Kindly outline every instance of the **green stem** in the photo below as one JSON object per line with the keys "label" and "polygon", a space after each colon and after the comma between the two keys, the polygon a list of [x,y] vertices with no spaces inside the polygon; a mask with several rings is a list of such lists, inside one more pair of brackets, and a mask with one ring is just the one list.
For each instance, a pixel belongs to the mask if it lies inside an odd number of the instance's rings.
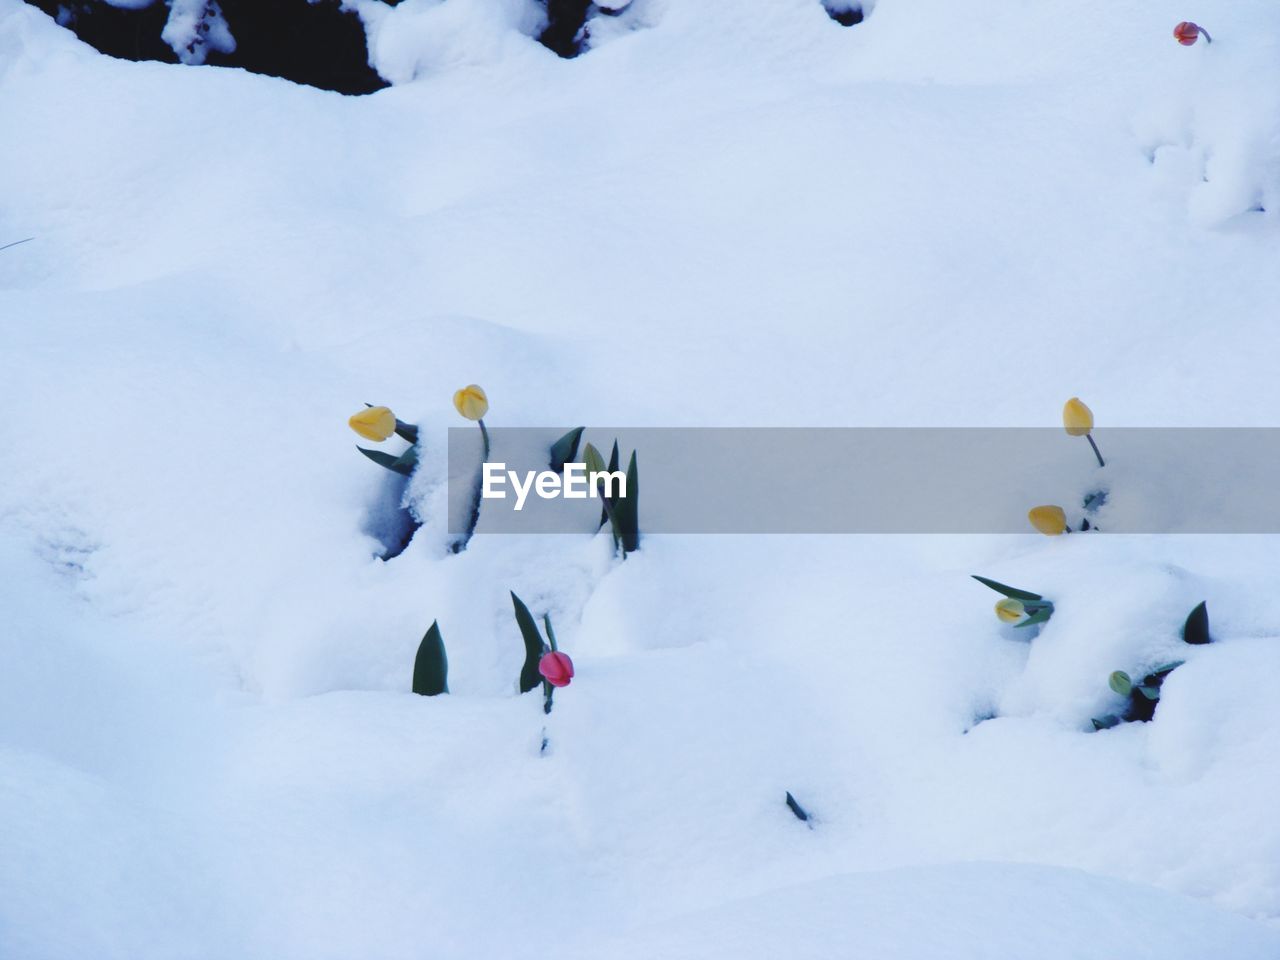
{"label": "green stem", "polygon": [[[597,486],[605,513],[610,523],[611,531],[615,544],[615,550],[621,543],[621,538],[620,527],[616,519],[614,507],[609,498],[603,494],[603,482],[597,484]],[[623,558],[625,561],[626,555],[625,550],[623,553]]]}
{"label": "green stem", "polygon": [[1098,461],[1100,467],[1105,467],[1105,463],[1096,443],[1090,434],[1086,434],[1086,437],[1089,442]]}
{"label": "green stem", "polygon": [[557,643],[550,619],[548,614],[544,614],[544,622],[547,632],[550,648],[552,652],[558,651]]}
{"label": "green stem", "polygon": [[484,423],[483,419],[479,419],[478,423],[483,439],[483,459],[487,462],[489,457],[491,448],[489,435]]}

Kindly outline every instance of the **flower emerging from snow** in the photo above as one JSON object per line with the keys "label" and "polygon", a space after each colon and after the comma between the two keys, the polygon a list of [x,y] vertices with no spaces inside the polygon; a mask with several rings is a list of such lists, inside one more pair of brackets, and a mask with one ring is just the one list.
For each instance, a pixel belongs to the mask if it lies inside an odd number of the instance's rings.
{"label": "flower emerging from snow", "polygon": [[568,655],[557,651],[545,653],[541,658],[538,665],[539,672],[552,686],[559,687],[567,686],[574,675],[574,669],[572,661]]}
{"label": "flower emerging from snow", "polygon": [[1028,519],[1036,530],[1048,536],[1056,536],[1069,531],[1064,511],[1060,506],[1052,505],[1043,505],[1032,508],[1028,514]]}
{"label": "flower emerging from snow", "polygon": [[1105,466],[1105,462],[1091,434],[1094,424],[1093,414],[1089,407],[1077,398],[1073,397],[1067,401],[1064,406],[1062,415],[1064,428],[1070,436],[1083,436],[1087,438],[1100,467]]}
{"label": "flower emerging from snow", "polygon": [[1202,34],[1208,44],[1212,42],[1209,33],[1193,22],[1184,21],[1178,23],[1173,30],[1173,35],[1180,44],[1187,46],[1194,45]]}
{"label": "flower emerging from snow", "polygon": [[350,427],[362,437],[377,442],[385,441],[395,432],[397,423],[395,415],[388,407],[381,406],[367,408],[350,417],[349,422]]}
{"label": "flower emerging from snow", "polygon": [[1065,403],[1063,410],[1063,422],[1066,432],[1072,436],[1087,436],[1093,428],[1094,422],[1092,413],[1088,406],[1077,398],[1073,397]]}
{"label": "flower emerging from snow", "polygon": [[995,613],[1000,620],[1007,623],[1013,623],[1018,621],[1026,615],[1025,605],[1020,600],[1013,598],[1005,598],[995,603]]}
{"label": "flower emerging from snow", "polygon": [[461,415],[468,419],[478,421],[482,419],[488,411],[489,406],[486,394],[480,386],[471,384],[455,392],[453,398],[454,406]]}

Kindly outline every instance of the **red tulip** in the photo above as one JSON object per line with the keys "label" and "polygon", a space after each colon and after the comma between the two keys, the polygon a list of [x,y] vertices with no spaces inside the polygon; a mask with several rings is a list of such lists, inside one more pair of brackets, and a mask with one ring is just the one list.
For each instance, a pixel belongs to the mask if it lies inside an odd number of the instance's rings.
{"label": "red tulip", "polygon": [[1205,38],[1207,43],[1211,42],[1211,37],[1203,28],[1192,22],[1182,21],[1174,27],[1173,35],[1180,44],[1189,46],[1195,44],[1202,34]]}
{"label": "red tulip", "polygon": [[574,675],[574,669],[572,661],[568,655],[554,650],[543,655],[539,662],[539,672],[552,686],[563,687],[569,684]]}

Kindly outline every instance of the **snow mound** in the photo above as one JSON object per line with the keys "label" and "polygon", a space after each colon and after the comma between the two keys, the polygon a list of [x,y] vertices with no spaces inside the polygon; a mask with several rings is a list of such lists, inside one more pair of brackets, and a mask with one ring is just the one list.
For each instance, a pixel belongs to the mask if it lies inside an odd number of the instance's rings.
{"label": "snow mound", "polygon": [[781,957],[812,960],[859,956],[887,960],[1025,960],[1078,960],[1083,956],[1121,956],[1135,960],[1198,960],[1215,955],[1240,960],[1272,960],[1280,949],[1280,931],[1264,929],[1187,899],[1074,871],[1035,866],[973,863],[839,876],[783,889],[670,921],[646,925],[580,956],[607,956],[621,960],[660,957],[671,960],[764,960]]}
{"label": "snow mound", "polygon": [[[562,431],[574,426],[1052,426],[1071,395],[1093,407],[1103,449],[1109,426],[1275,426],[1277,35],[1273,3],[1204,0],[1212,46],[1179,47],[1169,34],[1180,13],[1142,0],[1020,3],[880,0],[860,25],[836,25],[818,0],[637,0],[571,62],[537,45],[537,5],[523,0],[360,2],[376,64],[397,86],[354,99],[237,71],[104,59],[21,0],[0,0],[0,242],[33,238],[0,254],[0,955],[21,958],[226,958],[618,956],[1275,957],[1280,902],[1280,706],[1270,693],[1280,670],[1280,540],[1273,536],[649,537],[623,562],[604,536],[478,536],[453,554],[442,509],[452,391],[471,382],[487,389],[490,425]],[[549,715],[513,689],[523,656],[509,592],[550,617],[578,672]],[[368,401],[421,425],[423,466],[404,492],[357,452],[345,419]],[[1182,658],[1152,720],[1093,733],[1089,718],[1117,707],[1107,675]],[[1116,447],[1116,507],[1174,511],[1199,491]],[[1046,595],[1057,610],[1036,636],[1001,625],[975,573]],[[436,619],[449,652],[449,697],[408,693],[416,644]],[[1184,651],[1178,625],[1207,600],[1215,643]],[[380,559],[401,506],[423,523],[401,556]],[[778,489],[803,497],[795,465],[777,464]],[[813,815],[811,831],[783,805],[788,791]]]}

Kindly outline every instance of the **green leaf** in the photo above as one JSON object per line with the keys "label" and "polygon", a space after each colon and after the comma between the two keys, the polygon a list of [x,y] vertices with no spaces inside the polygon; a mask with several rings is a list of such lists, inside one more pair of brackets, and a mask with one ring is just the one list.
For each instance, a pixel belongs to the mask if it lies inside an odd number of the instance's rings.
{"label": "green leaf", "polygon": [[405,423],[397,419],[396,422],[395,433],[407,441],[412,444],[417,444],[419,437],[419,428],[415,425]]}
{"label": "green leaf", "polygon": [[575,462],[581,437],[585,427],[578,427],[571,430],[558,439],[550,449],[550,469],[556,472],[562,472],[566,463]]}
{"label": "green leaf", "polygon": [[1144,684],[1134,688],[1145,697],[1149,700],[1156,701],[1160,699],[1160,690],[1158,686]]}
{"label": "green leaf", "polygon": [[[620,535],[616,517],[616,497],[602,497],[602,516],[601,525],[608,522],[611,527],[615,551],[620,543]],[[601,473],[606,472],[606,466],[602,457],[597,449],[589,442],[584,449],[584,462],[589,478],[594,473]],[[617,470],[616,465],[610,469]],[[615,443],[615,460],[616,456],[616,441]]]}
{"label": "green leaf", "polygon": [[618,499],[615,505],[615,514],[617,525],[617,530],[624,556],[638,549],[640,538],[638,519],[638,470],[636,454],[634,450],[630,458],[626,474],[626,497]]}
{"label": "green leaf", "polygon": [[787,806],[796,818],[803,822],[809,822],[811,818],[809,813],[800,805],[788,790],[785,795],[785,801]]}
{"label": "green leaf", "polygon": [[615,552],[620,548],[622,540],[618,519],[618,509],[616,505],[617,497],[606,497],[602,498],[603,508],[609,524]]}
{"label": "green leaf", "polygon": [[1048,621],[1054,612],[1052,604],[1039,608],[1030,614],[1027,619],[1015,625],[1015,628],[1020,628],[1042,623]]}
{"label": "green leaf", "polygon": [[1092,723],[1095,731],[1107,729],[1117,726],[1122,720],[1117,716],[1113,714],[1107,715],[1100,718],[1092,718]]}
{"label": "green leaf", "polygon": [[[605,468],[605,463],[597,448],[592,443],[587,443],[584,450],[583,457],[585,468],[589,478],[592,472],[603,472]],[[602,518],[600,522],[600,527],[608,520],[607,511],[602,506]]]}
{"label": "green leaf", "polygon": [[385,468],[406,476],[411,475],[412,467],[402,464],[399,457],[380,451],[368,449],[356,446],[358,450],[374,462]]}
{"label": "green leaf", "polygon": [[592,443],[587,443],[583,452],[583,461],[587,474],[605,472],[605,463],[597,448]]}
{"label": "green leaf", "polygon": [[1201,602],[1191,612],[1186,619],[1183,629],[1183,639],[1186,643],[1196,645],[1206,644],[1210,643],[1209,623],[1206,602]]}
{"label": "green leaf", "polygon": [[415,445],[411,445],[396,458],[395,465],[391,468],[410,476],[418,463],[418,447]]}
{"label": "green leaf", "polygon": [[[1183,664],[1186,661],[1176,661],[1171,663],[1165,664],[1152,670],[1148,678],[1156,678],[1161,683],[1165,677],[1175,669]],[[1145,682],[1151,683],[1156,681],[1149,679]]]}
{"label": "green leaf", "polygon": [[524,641],[526,653],[525,662],[520,675],[519,683],[520,693],[526,693],[537,688],[544,681],[538,669],[539,662],[546,648],[535,621],[528,608],[520,598],[512,592],[511,594],[516,620]]}
{"label": "green leaf", "polygon": [[434,621],[418,647],[413,674],[412,689],[415,694],[430,696],[448,693],[447,682],[448,665],[444,643],[437,622]]}
{"label": "green leaf", "polygon": [[[617,440],[615,439],[613,445],[610,459],[606,470],[611,473],[618,470],[620,461],[619,449]],[[602,507],[602,511],[600,525],[602,526],[610,520],[607,508]],[[609,501],[614,507],[617,503],[617,497],[615,496]],[[618,537],[617,529],[614,530],[615,541]]]}
{"label": "green leaf", "polygon": [[977,575],[970,575],[976,580],[993,590],[1008,597],[1024,601],[1038,601],[1043,599],[1042,595],[1037,594],[1011,587],[993,580]]}
{"label": "green leaf", "polygon": [[1109,685],[1112,690],[1122,696],[1128,696],[1132,692],[1133,684],[1129,675],[1123,671],[1115,671],[1109,675]]}

